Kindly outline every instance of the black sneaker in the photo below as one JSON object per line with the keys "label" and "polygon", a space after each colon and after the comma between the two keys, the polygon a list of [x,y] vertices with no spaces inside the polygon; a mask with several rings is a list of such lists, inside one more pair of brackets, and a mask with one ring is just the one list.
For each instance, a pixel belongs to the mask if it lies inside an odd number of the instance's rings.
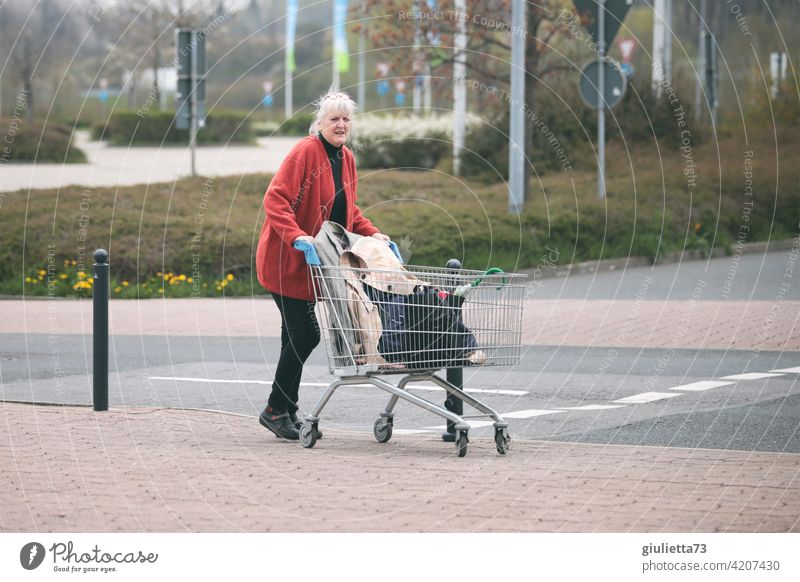
{"label": "black sneaker", "polygon": [[[290,419],[295,427],[299,431],[305,421],[299,419],[296,414],[296,412],[290,412],[289,415]],[[323,435],[321,430],[317,429],[317,439],[321,439]]]}
{"label": "black sneaker", "polygon": [[291,420],[289,413],[276,414],[271,407],[267,407],[260,415],[259,420],[260,424],[272,432],[278,437],[288,440],[299,440],[299,431]]}

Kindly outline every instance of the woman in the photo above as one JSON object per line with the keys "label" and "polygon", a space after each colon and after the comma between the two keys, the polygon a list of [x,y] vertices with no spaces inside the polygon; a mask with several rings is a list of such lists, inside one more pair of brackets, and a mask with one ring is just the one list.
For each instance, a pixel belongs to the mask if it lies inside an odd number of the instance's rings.
{"label": "woman", "polygon": [[320,332],[314,312],[314,292],[313,285],[303,253],[291,247],[296,240],[313,242],[324,221],[329,220],[339,223],[351,232],[389,241],[362,213],[356,204],[358,181],[353,153],[344,145],[349,135],[356,104],[343,92],[331,91],[318,102],[314,121],[310,128],[310,134],[291,150],[270,183],[264,198],[266,217],[258,243],[256,264],[259,283],[272,293],[282,317],[280,356],[267,406],[260,416],[259,423],[281,438],[297,441],[301,422],[296,417],[299,386],[304,363],[320,340]]}

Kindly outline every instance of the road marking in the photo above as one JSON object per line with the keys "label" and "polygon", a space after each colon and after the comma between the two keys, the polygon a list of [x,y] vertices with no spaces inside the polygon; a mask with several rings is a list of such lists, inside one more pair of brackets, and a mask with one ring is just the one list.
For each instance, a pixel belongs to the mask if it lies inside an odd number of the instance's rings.
{"label": "road marking", "polygon": [[771,372],[782,373],[796,373],[800,374],[800,366],[797,366],[799,367],[795,367],[782,369],[771,370]]}
{"label": "road marking", "polygon": [[393,434],[403,434],[407,435],[422,434],[427,434],[433,431],[430,429],[403,429],[393,428]]}
{"label": "road marking", "polygon": [[784,374],[776,373],[757,373],[746,373],[722,377],[723,380],[727,379],[730,380],[753,380],[774,377],[782,376]]}
{"label": "road marking", "polygon": [[[476,428],[480,428],[493,425],[495,423],[492,421],[475,421],[464,419],[464,422],[468,423],[472,429]],[[425,427],[430,430],[445,430],[447,425],[436,425],[438,426]]]}
{"label": "road marking", "polygon": [[537,410],[534,409],[530,410],[524,410],[505,413],[501,415],[504,419],[508,418],[521,419],[533,418],[534,417],[546,415],[553,414],[561,412],[560,410]]}
{"label": "road marking", "polygon": [[700,381],[692,383],[673,387],[670,390],[695,391],[701,391],[734,384],[734,382],[708,381]]}
{"label": "road marking", "polygon": [[[274,380],[252,380],[230,379],[196,378],[190,377],[150,377],[149,380],[170,381],[177,381],[203,383],[225,383],[248,384],[271,385]],[[527,391],[501,389],[468,389],[463,390],[468,393],[491,394],[518,396],[527,395]],[[419,384],[421,385],[407,385],[406,389],[429,391],[444,391],[444,388],[434,385]],[[321,387],[326,387],[330,385],[330,382],[322,383],[302,382],[300,386]],[[371,384],[349,384],[345,386],[368,387],[375,387]]]}
{"label": "road marking", "polygon": [[626,406],[620,405],[585,405],[577,407],[560,407],[559,410],[591,411],[623,408]]}
{"label": "road marking", "polygon": [[213,379],[203,378],[179,377],[150,377],[149,380],[172,381],[194,382],[205,383],[227,383],[250,384],[272,384],[272,381],[254,380]]}
{"label": "road marking", "polygon": [[647,403],[679,396],[681,394],[657,392],[646,392],[644,393],[634,395],[613,401],[614,403],[627,404],[636,404]]}

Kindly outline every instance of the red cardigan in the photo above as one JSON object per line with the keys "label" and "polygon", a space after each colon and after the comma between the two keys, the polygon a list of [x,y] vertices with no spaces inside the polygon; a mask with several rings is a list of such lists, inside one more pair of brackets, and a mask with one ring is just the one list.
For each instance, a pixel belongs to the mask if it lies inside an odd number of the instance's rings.
{"label": "red cardigan", "polygon": [[[289,153],[272,179],[265,194],[264,203],[266,218],[261,231],[256,254],[256,269],[260,284],[268,290],[283,296],[310,301],[314,299],[313,286],[303,254],[290,246],[296,238],[303,235],[315,236],[332,211],[335,188],[330,162],[322,142],[317,136],[308,136],[300,141]],[[347,221],[343,226],[349,231],[367,236],[380,232],[361,212],[356,204],[358,180],[353,153],[343,145],[342,182],[345,193]]]}

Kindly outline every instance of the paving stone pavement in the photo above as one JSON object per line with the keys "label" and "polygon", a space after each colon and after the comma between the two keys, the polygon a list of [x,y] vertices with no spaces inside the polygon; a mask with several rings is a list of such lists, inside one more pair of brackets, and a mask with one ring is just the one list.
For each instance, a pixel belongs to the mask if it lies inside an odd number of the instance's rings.
{"label": "paving stone pavement", "polygon": [[[522,325],[524,345],[603,346],[657,348],[800,350],[800,301],[628,301],[559,299],[559,300],[526,300]],[[252,298],[117,300],[110,301],[110,335],[220,336],[235,337],[280,337],[280,317],[273,301],[264,295]],[[0,299],[0,333],[90,334],[92,329],[92,305],[90,300]]]}
{"label": "paving stone pavement", "polygon": [[0,531],[10,532],[494,532],[800,532],[800,454],[649,447],[610,446],[516,440],[507,456],[499,456],[491,439],[473,439],[466,457],[457,458],[452,447],[431,436],[397,435],[387,444],[376,443],[370,435],[329,430],[313,450],[276,439],[249,417],[195,410],[119,408],[97,413],[86,407],[46,406],[0,403]]}

